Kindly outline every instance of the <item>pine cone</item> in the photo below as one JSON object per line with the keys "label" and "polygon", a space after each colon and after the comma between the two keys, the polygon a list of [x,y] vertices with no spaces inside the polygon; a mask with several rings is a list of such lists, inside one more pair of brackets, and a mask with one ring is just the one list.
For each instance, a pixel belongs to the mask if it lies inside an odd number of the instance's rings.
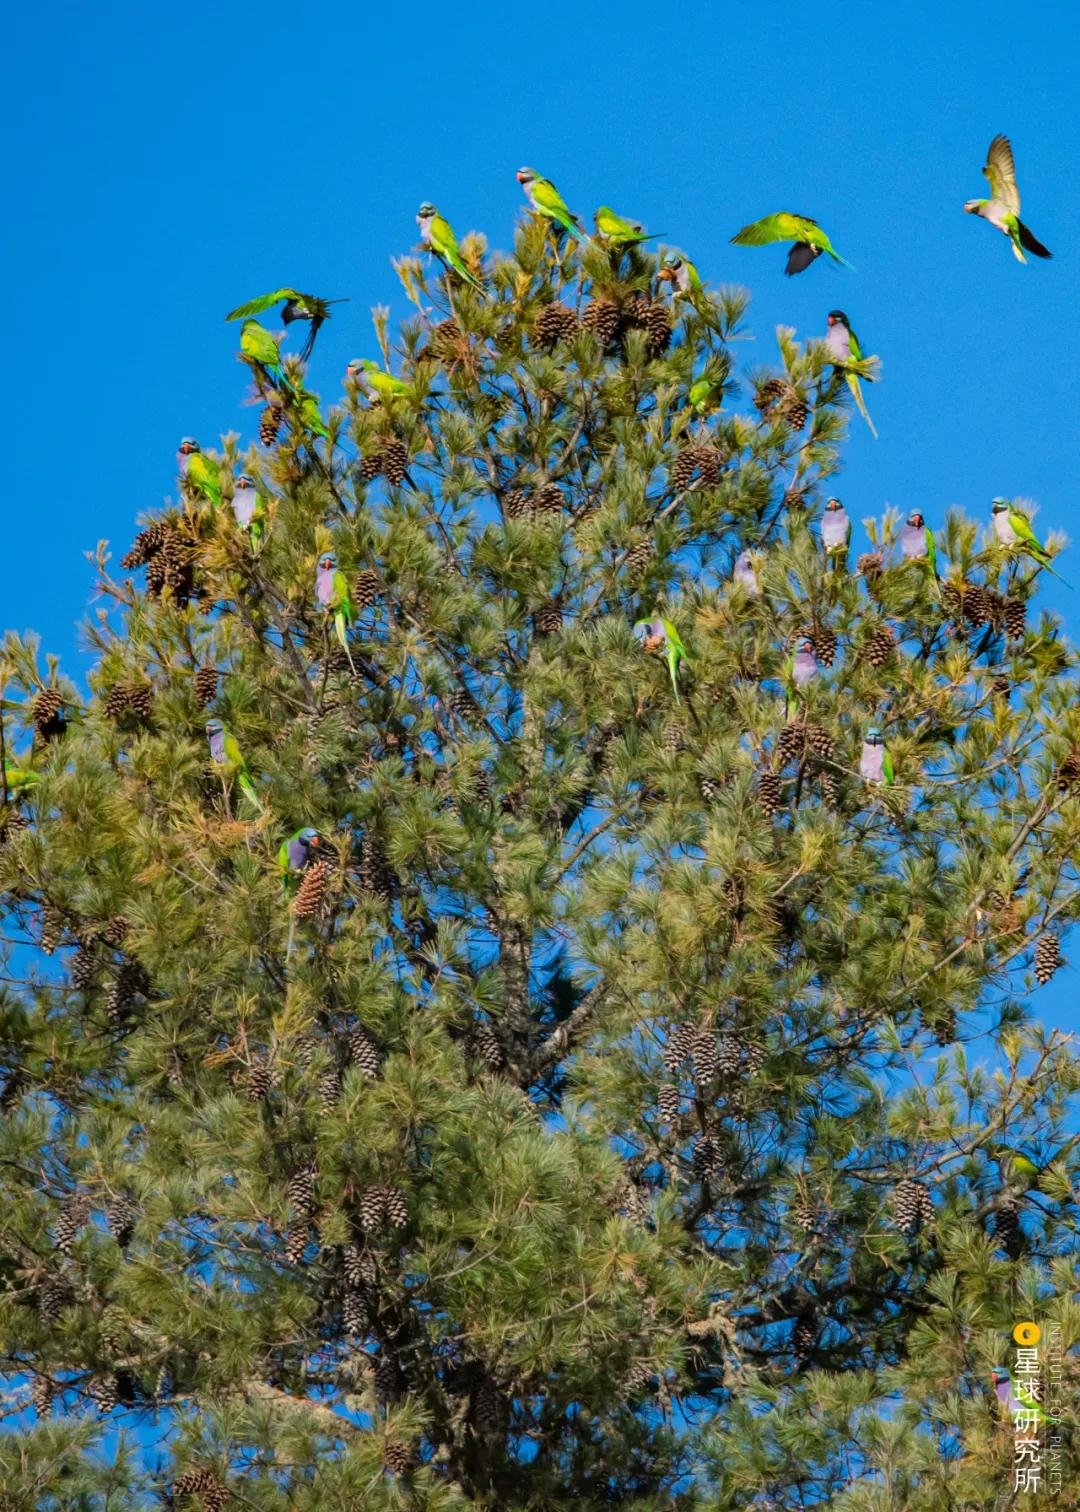
{"label": "pine cone", "polygon": [[115,721],[120,719],[126,712],[129,706],[129,700],[130,688],[128,684],[118,683],[110,687],[103,702],[103,712],[106,718]]}
{"label": "pine cone", "polygon": [[364,835],[360,865],[358,869],[358,878],[361,888],[386,902],[392,899],[397,889],[397,879],[389,863],[381,838],[371,831]]}
{"label": "pine cone", "polygon": [[297,1219],[304,1221],[308,1220],[313,1216],[316,1207],[315,1188],[317,1169],[314,1163],[309,1161],[296,1169],[288,1181],[286,1197]]}
{"label": "pine cone", "polygon": [[785,766],[792,760],[802,755],[806,741],[806,731],[800,723],[788,722],[782,729],[777,739],[775,751],[777,762],[781,767]]}
{"label": "pine cone", "polygon": [[699,788],[703,799],[708,803],[714,802],[722,793],[726,785],[722,778],[711,776],[700,776],[699,781]]}
{"label": "pine cone", "polygon": [[119,1397],[115,1376],[108,1374],[94,1377],[90,1384],[88,1394],[95,1403],[100,1414],[105,1415],[111,1412],[118,1405]]}
{"label": "pine cone", "polygon": [[707,1180],[719,1167],[719,1151],[716,1141],[712,1136],[706,1134],[700,1136],[695,1143],[691,1159],[693,1172],[701,1180]]}
{"label": "pine cone", "polygon": [[768,1056],[767,1045],[760,1040],[751,1040],[745,1044],[745,1063],[747,1075],[751,1077],[757,1074],[766,1063]]}
{"label": "pine cone", "polygon": [[106,1211],[106,1219],[108,1230],[121,1248],[125,1248],[132,1238],[140,1211],[138,1206],[130,1196],[125,1193],[119,1193],[109,1205]]}
{"label": "pine cone", "polygon": [[650,539],[635,542],[627,551],[625,559],[625,568],[629,577],[636,577],[643,573],[651,561],[655,553],[655,547]]}
{"label": "pine cone", "polygon": [[515,488],[507,491],[503,496],[501,502],[503,518],[507,520],[515,520],[525,518],[531,514],[532,508],[530,492],[524,488]]}
{"label": "pine cone", "polygon": [[399,1229],[405,1227],[408,1221],[408,1209],[406,1199],[401,1190],[393,1186],[385,1186],[383,1190],[385,1207],[386,1221],[393,1228]]}
{"label": "pine cone", "polygon": [[819,725],[807,725],[805,729],[806,744],[812,753],[821,760],[834,760],[836,750],[835,743],[827,731]]}
{"label": "pine cone", "polygon": [[857,560],[856,566],[857,574],[862,576],[868,585],[877,581],[881,576],[883,569],[883,554],[879,551],[862,554]]}
{"label": "pine cone", "polygon": [[158,551],[173,529],[169,522],[158,520],[138,534],[132,546],[121,560],[121,566],[126,570],[131,570],[146,564]]}
{"label": "pine cone", "polygon": [[460,358],[463,334],[455,319],[447,319],[434,326],[429,337],[428,349],[434,359],[445,364],[452,364]]}
{"label": "pine cone", "polygon": [[367,1030],[358,1023],[348,1033],[348,1051],[350,1064],[356,1067],[362,1075],[373,1080],[378,1076],[380,1065],[380,1055],[377,1045]]}
{"label": "pine cone", "polygon": [[395,1358],[383,1352],[376,1363],[373,1374],[373,1382],[376,1398],[382,1403],[391,1403],[397,1400],[401,1392],[402,1380],[401,1372]]}
{"label": "pine cone", "polygon": [[202,665],[197,670],[194,677],[194,695],[198,707],[204,708],[210,705],[216,697],[217,693],[219,674],[217,669],[211,665]]}
{"label": "pine cone", "polygon": [[779,808],[781,792],[781,780],[780,773],[767,771],[760,774],[757,785],[757,793],[759,806],[763,815],[767,818],[772,818]]}
{"label": "pine cone", "polygon": [[732,1032],[722,1036],[719,1046],[717,1061],[718,1069],[725,1078],[733,1078],[739,1074],[743,1066],[746,1053],[746,1042],[738,1032]]}
{"label": "pine cone", "polygon": [[1050,933],[1043,933],[1037,942],[1034,959],[1034,971],[1037,984],[1041,987],[1046,986],[1063,963],[1059,937]]}
{"label": "pine cone", "polygon": [[692,1053],[694,1068],[694,1079],[699,1088],[704,1088],[711,1083],[717,1073],[717,1041],[714,1029],[708,1026],[703,1026],[695,1032],[692,1048]]}
{"label": "pine cone", "polygon": [[249,1101],[258,1102],[264,1101],[273,1086],[273,1075],[269,1067],[262,1063],[255,1063],[249,1068],[246,1079],[246,1094]]}
{"label": "pine cone", "polygon": [[1014,597],[1007,597],[1004,606],[1004,621],[1006,633],[1009,639],[1020,639],[1024,636],[1026,628],[1026,604],[1024,600]]}
{"label": "pine cone", "polygon": [[384,1466],[389,1473],[399,1476],[407,1474],[412,1462],[412,1451],[409,1445],[398,1442],[387,1442],[384,1447]]}
{"label": "pine cone", "polygon": [[785,491],[782,498],[782,506],[789,511],[805,507],[805,491],[797,485],[792,484]]}
{"label": "pine cone", "polygon": [[761,414],[767,414],[787,392],[787,385],[781,380],[775,377],[767,380],[757,388],[754,398],[754,404]]}
{"label": "pine cone", "polygon": [[962,592],[962,605],[964,617],[974,629],[991,623],[993,616],[993,605],[990,595],[981,585],[965,583]]}
{"label": "pine cone", "polygon": [[694,444],[682,448],[675,458],[669,470],[669,481],[672,491],[680,493],[687,490],[698,471],[698,446]]}
{"label": "pine cone", "polygon": [[1012,686],[1010,679],[1004,675],[998,675],[993,678],[991,685],[991,692],[994,697],[1003,699],[1007,702],[1011,694]]}
{"label": "pine cone", "polygon": [[283,420],[283,410],[275,405],[267,405],[263,410],[260,416],[258,431],[260,444],[265,448],[271,448],[277,440]]}
{"label": "pine cone", "polygon": [[581,319],[582,327],[593,334],[602,351],[615,344],[623,325],[622,315],[618,305],[612,300],[602,297],[593,300],[586,306]]}
{"label": "pine cone", "polygon": [[926,1184],[913,1178],[904,1178],[897,1184],[892,1195],[892,1207],[897,1226],[904,1234],[913,1234],[934,1221],[935,1209]]}
{"label": "pine cone", "polygon": [[76,1240],[89,1216],[90,1206],[89,1197],[84,1191],[77,1189],[65,1198],[58,1214],[54,1232],[54,1248],[63,1256],[70,1256]]}
{"label": "pine cone", "polygon": [[895,637],[891,627],[883,623],[876,628],[870,638],[865,651],[865,659],[871,667],[878,669],[885,665],[895,648]]}
{"label": "pine cone", "polygon": [[661,744],[664,751],[670,754],[676,754],[684,748],[685,741],[682,726],[676,718],[670,718],[663,724],[661,735]]}
{"label": "pine cone", "polygon": [[473,1420],[478,1433],[488,1435],[497,1433],[500,1427],[501,1415],[499,1395],[491,1379],[485,1376],[478,1386],[473,1399]]}
{"label": "pine cone", "polygon": [[465,689],[456,688],[445,694],[443,700],[448,708],[456,715],[464,719],[476,720],[480,717],[480,709],[475,697]]}
{"label": "pine cone", "polygon": [[635,327],[644,331],[646,338],[646,351],[649,358],[654,359],[662,354],[670,344],[672,333],[672,323],[667,307],[663,304],[644,299],[638,299],[631,305],[630,318]]}
{"label": "pine cone", "polygon": [[375,603],[381,590],[381,581],[378,573],[372,568],[364,568],[357,572],[354,579],[353,590],[355,605],[358,610],[364,610],[372,607]]}
{"label": "pine cone", "polygon": [[999,1242],[1010,1259],[1018,1260],[1024,1252],[1026,1243],[1020,1221],[1020,1199],[1010,1194],[1000,1198],[994,1212],[993,1223],[994,1236]]}
{"label": "pine cone", "polygon": [[174,1480],[172,1493],[174,1500],[189,1496],[202,1496],[203,1512],[221,1512],[228,1499],[227,1489],[212,1472],[203,1468],[185,1471]]}
{"label": "pine cone", "polygon": [[489,1024],[480,1024],[474,1028],[471,1038],[471,1049],[474,1056],[492,1071],[498,1071],[504,1068],[506,1061],[502,1045],[495,1030]]}
{"label": "pine cone", "polygon": [[118,915],[111,918],[102,925],[98,931],[102,941],[111,948],[118,949],[123,945],[130,928],[128,920],[122,916]]}
{"label": "pine cone", "polygon": [[561,630],[563,622],[562,606],[559,600],[555,598],[549,603],[541,607],[533,616],[533,625],[536,635],[547,635],[555,633]]}
{"label": "pine cone", "polygon": [[91,940],[79,944],[72,959],[69,974],[70,984],[73,990],[81,992],[88,991],[93,984],[97,969],[97,959],[95,947]]}
{"label": "pine cone", "polygon": [[816,1229],[818,1220],[818,1211],[816,1205],[807,1199],[804,1198],[791,1207],[791,1218],[794,1225],[806,1232],[812,1232]]}
{"label": "pine cone", "polygon": [[47,1276],[38,1285],[36,1298],[38,1314],[41,1321],[47,1323],[55,1321],[63,1312],[71,1301],[70,1288],[64,1280],[58,1277]]}
{"label": "pine cone", "polygon": [[61,911],[47,905],[43,908],[40,929],[40,947],[44,954],[51,956],[62,941],[65,925],[64,916]]}
{"label": "pine cone", "polygon": [[342,1274],[347,1288],[356,1291],[373,1284],[376,1279],[375,1263],[370,1253],[353,1242],[342,1246],[341,1261]]}
{"label": "pine cone", "polygon": [[30,1388],[30,1399],[39,1420],[47,1418],[51,1413],[55,1389],[51,1380],[42,1375],[35,1375],[32,1380]]}
{"label": "pine cone", "polygon": [[817,1345],[818,1331],[817,1323],[812,1313],[806,1313],[798,1319],[792,1332],[792,1349],[797,1362],[803,1363],[812,1355]]}
{"label": "pine cone", "polygon": [[579,325],[576,313],[564,304],[556,302],[545,305],[538,314],[533,324],[530,340],[533,346],[542,349],[549,349],[562,342],[571,340],[578,333]]}
{"label": "pine cone", "polygon": [[805,424],[810,412],[808,403],[793,390],[790,397],[783,404],[781,413],[791,428],[795,430],[801,430]]}
{"label": "pine cone", "polygon": [[318,1092],[322,1114],[326,1116],[330,1114],[340,1100],[342,1089],[342,1079],[340,1069],[335,1065],[331,1065],[324,1070],[319,1078]]}
{"label": "pine cone", "polygon": [[822,802],[831,807],[835,808],[838,802],[840,789],[836,776],[833,772],[826,770],[819,770],[815,778]]}
{"label": "pine cone", "polygon": [[675,1124],[679,1119],[681,1097],[679,1087],[672,1083],[664,1083],[659,1086],[657,1097],[657,1104],[658,1114],[661,1122],[670,1125]]}
{"label": "pine cone", "polygon": [[58,689],[50,687],[39,692],[34,700],[31,711],[31,716],[38,735],[45,741],[49,741],[63,734],[67,726],[62,713],[63,701]]}
{"label": "pine cone", "polygon": [[370,483],[382,475],[382,453],[381,449],[367,453],[361,457],[358,470],[361,481],[365,483]]}
{"label": "pine cone", "polygon": [[139,718],[148,718],[152,711],[155,694],[153,686],[146,683],[130,684],[128,691],[128,705],[132,713]]}
{"label": "pine cone", "polygon": [[299,1221],[289,1225],[286,1231],[285,1239],[284,1252],[286,1263],[294,1267],[301,1265],[308,1248],[309,1240],[309,1228],[307,1222]]}
{"label": "pine cone", "polygon": [[310,864],[305,871],[292,905],[293,917],[299,921],[311,919],[322,909],[326,898],[331,872],[330,864],[322,859]]}
{"label": "pine cone", "polygon": [[835,632],[828,626],[814,626],[809,634],[817,661],[826,667],[832,667],[834,663],[838,644],[838,638]]}
{"label": "pine cone", "polygon": [[673,1075],[677,1073],[684,1061],[692,1054],[696,1031],[694,1025],[688,1022],[683,1022],[675,1025],[669,1030],[663,1050],[664,1064]]}
{"label": "pine cone", "polygon": [[1059,767],[1057,775],[1057,783],[1059,790],[1064,792],[1071,788],[1080,788],[1080,749],[1068,754]]}
{"label": "pine cone", "polygon": [[372,1231],[381,1227],[386,1217],[386,1203],[385,1188],[379,1185],[367,1187],[361,1196],[359,1206],[359,1215],[362,1228],[366,1231]]}
{"label": "pine cone", "polygon": [[135,962],[125,961],[121,963],[111,981],[105,1002],[106,1016],[111,1024],[118,1025],[125,1019],[133,1002],[147,990],[148,983],[145,971]]}
{"label": "pine cone", "polygon": [[391,437],[384,442],[381,460],[382,470],[388,482],[393,486],[399,486],[405,479],[409,463],[408,449],[398,437]]}

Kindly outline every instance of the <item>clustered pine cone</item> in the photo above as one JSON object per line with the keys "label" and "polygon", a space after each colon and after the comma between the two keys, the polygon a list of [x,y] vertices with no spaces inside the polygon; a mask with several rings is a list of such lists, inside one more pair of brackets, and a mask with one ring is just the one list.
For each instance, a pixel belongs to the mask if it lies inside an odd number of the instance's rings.
{"label": "clustered pine cone", "polygon": [[172,1494],[174,1499],[192,1496],[202,1496],[204,1512],[219,1512],[225,1504],[228,1494],[226,1489],[214,1473],[205,1468],[197,1468],[181,1473],[173,1482]]}
{"label": "clustered pine cone", "polygon": [[216,698],[219,678],[218,670],[213,666],[206,664],[199,667],[195,673],[194,682],[194,692],[197,705],[202,708],[209,706]]}
{"label": "clustered pine cone", "polygon": [[397,879],[389,863],[381,838],[373,831],[364,836],[358,875],[361,888],[388,902],[393,897],[397,888]]}
{"label": "clustered pine cone", "polygon": [[907,1176],[897,1183],[892,1195],[892,1209],[897,1226],[904,1234],[913,1234],[934,1222],[935,1212],[929,1190],[925,1183]]}
{"label": "clustered pine cone", "polygon": [[1059,939],[1057,935],[1045,932],[1040,937],[1036,946],[1034,961],[1034,971],[1037,984],[1041,987],[1047,985],[1063,962]]}
{"label": "clustered pine cone", "polygon": [[318,860],[309,865],[304,872],[303,877],[292,906],[293,917],[298,920],[306,920],[315,916],[323,906],[329,883],[331,872],[330,864],[324,860]]}
{"label": "clustered pine cone", "polygon": [[36,696],[32,704],[31,715],[37,734],[44,740],[48,741],[64,733],[67,724],[63,716],[63,699],[58,689],[50,687],[41,690]]}
{"label": "clustered pine cone", "polygon": [[1009,639],[1019,639],[1024,636],[1026,627],[1026,604],[1024,600],[1014,597],[1009,597],[1005,599],[1004,610],[1004,622],[1006,633]]}
{"label": "clustered pine cone", "polygon": [[856,569],[869,586],[881,577],[884,561],[882,552],[876,551],[861,555],[857,560]]}
{"label": "clustered pine cone", "polygon": [[723,456],[716,446],[706,443],[694,443],[683,448],[674,459],[669,472],[669,479],[672,489],[677,492],[684,492],[693,486],[700,488],[714,486],[721,480],[723,469]]}
{"label": "clustered pine cone", "polygon": [[533,616],[533,626],[537,635],[547,635],[555,633],[562,629],[563,621],[563,614],[560,601],[556,598],[549,603],[541,607]]}
{"label": "clustered pine cone", "polygon": [[895,637],[891,627],[883,623],[875,629],[868,643],[865,653],[866,660],[871,667],[879,670],[888,660],[895,648]]}
{"label": "clustered pine cone", "polygon": [[70,1256],[76,1239],[87,1221],[90,1210],[89,1198],[86,1192],[77,1189],[66,1197],[60,1208],[54,1230],[54,1247],[61,1255]]}
{"label": "clustered pine cone", "polygon": [[804,726],[794,722],[790,722],[783,727],[777,739],[775,750],[777,761],[783,767],[797,756],[801,756],[806,744],[806,732]]}
{"label": "clustered pine cone", "polygon": [[838,638],[836,634],[829,626],[813,626],[808,633],[808,637],[811,641],[817,661],[825,667],[832,667],[834,663],[838,644]]}
{"label": "clustered pine cone", "polygon": [[757,792],[759,805],[763,814],[767,818],[773,817],[779,808],[781,788],[781,779],[779,773],[767,771],[760,774],[757,785]]}
{"label": "clustered pine cone", "polygon": [[646,338],[646,352],[650,359],[658,357],[670,346],[672,331],[671,317],[665,304],[644,299],[637,299],[630,304],[626,316],[626,324],[643,331]]}
{"label": "clustered pine cone", "polygon": [[106,1212],[106,1220],[109,1231],[120,1247],[124,1248],[131,1240],[139,1215],[139,1208],[132,1198],[124,1193],[119,1193],[108,1206]]}
{"label": "clustered pine cone", "polygon": [[590,301],[586,307],[581,319],[582,326],[593,334],[602,350],[612,346],[618,338],[623,324],[622,314],[617,303],[605,297],[600,297]]}
{"label": "clustered pine cone", "polygon": [[378,1047],[369,1032],[362,1025],[357,1024],[349,1031],[348,1040],[349,1062],[364,1076],[369,1079],[375,1079],[379,1074],[380,1058]]}
{"label": "clustered pine cone", "polygon": [[144,683],[118,683],[109,688],[103,703],[103,713],[111,720],[118,720],[129,711],[139,718],[147,718],[153,710],[154,690],[151,685]]}
{"label": "clustered pine cone", "polygon": [[571,340],[579,331],[579,322],[575,312],[560,302],[545,304],[533,323],[530,341],[533,346],[543,349],[550,349],[562,342]]}
{"label": "clustered pine cone", "polygon": [[1067,755],[1058,769],[1057,778],[1057,783],[1059,790],[1066,791],[1071,788],[1080,788],[1080,750],[1076,750]]}
{"label": "clustered pine cone", "polygon": [[106,1015],[110,1023],[115,1025],[123,1021],[136,998],[148,991],[149,983],[145,970],[136,962],[124,959],[117,969],[111,981],[105,1002]]}
{"label": "clustered pine cone", "polygon": [[405,480],[409,463],[408,448],[398,437],[383,438],[380,445],[362,457],[359,470],[362,481],[369,482],[383,475],[392,486],[398,486]]}
{"label": "clustered pine cone", "polygon": [[363,568],[355,574],[353,586],[353,595],[356,608],[362,610],[372,607],[376,601],[381,587],[381,581],[378,573],[372,568]]}
{"label": "clustered pine cone", "polygon": [[662,1083],[658,1089],[657,1102],[658,1114],[662,1123],[673,1124],[678,1120],[680,1109],[680,1091],[678,1086],[672,1083]]}
{"label": "clustered pine cone", "polygon": [[180,526],[166,521],[159,521],[139,533],[132,547],[120,563],[126,569],[146,565],[146,590],[149,597],[158,598],[169,592],[182,603],[194,595],[194,576],[195,538],[189,525]]}
{"label": "clustered pine cone", "polygon": [[781,413],[793,430],[802,430],[810,413],[810,408],[807,402],[794,389],[782,405]]}
{"label": "clustered pine cone", "polygon": [[408,1210],[406,1200],[399,1188],[389,1185],[376,1185],[366,1189],[360,1200],[360,1221],[363,1228],[369,1231],[375,1230],[385,1225],[398,1229],[403,1228],[408,1222]]}
{"label": "clustered pine cone", "polygon": [[276,405],[267,405],[263,410],[259,420],[258,432],[260,444],[265,448],[273,446],[277,439],[283,419],[283,409]]}
{"label": "clustered pine cone", "polygon": [[765,414],[769,413],[787,392],[787,386],[784,381],[774,377],[767,380],[759,386],[755,394],[754,403],[760,413]]}

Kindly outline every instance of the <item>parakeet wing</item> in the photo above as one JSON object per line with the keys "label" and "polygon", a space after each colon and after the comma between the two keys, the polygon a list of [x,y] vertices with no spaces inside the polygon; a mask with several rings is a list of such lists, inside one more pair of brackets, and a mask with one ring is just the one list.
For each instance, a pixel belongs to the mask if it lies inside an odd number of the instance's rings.
{"label": "parakeet wing", "polygon": [[232,734],[227,732],[224,737],[223,748],[227,760],[233,767],[240,768],[244,766],[244,760],[236,739]]}
{"label": "parakeet wing", "polygon": [[1016,536],[1030,544],[1041,547],[1026,516],[1016,510],[1009,510],[1009,521]]}
{"label": "parakeet wing", "polygon": [[857,361],[862,358],[861,347],[855,332],[849,326],[848,330],[849,342],[849,348],[851,357]]}
{"label": "parakeet wing", "polygon": [[685,656],[685,648],[682,643],[678,632],[673,623],[666,619],[661,621],[668,639],[669,645],[678,651],[680,655]]}
{"label": "parakeet wing", "polygon": [[458,243],[454,232],[448,221],[440,215],[436,215],[431,221],[429,231],[432,244],[438,252],[458,253]]}
{"label": "parakeet wing", "polygon": [[791,240],[818,243],[820,232],[816,222],[808,218],[785,212],[780,212],[745,226],[731,239],[734,244],[748,246],[758,246],[780,241]]}
{"label": "parakeet wing", "polygon": [[296,290],[289,288],[283,288],[254,299],[236,308],[225,317],[226,322],[257,316],[278,303],[290,299],[298,299],[302,297]]}
{"label": "parakeet wing", "polygon": [[1014,214],[1019,214],[1021,204],[1017,185],[1014,161],[1010,141],[1002,134],[997,134],[991,142],[983,172],[990,185],[992,197],[1002,203]]}
{"label": "parakeet wing", "polygon": [[334,607],[351,616],[351,605],[347,580],[344,573],[338,568],[332,575],[332,585],[334,593]]}
{"label": "parakeet wing", "polygon": [[891,785],[894,781],[894,768],[891,755],[886,748],[883,757],[883,765],[882,769],[887,783]]}
{"label": "parakeet wing", "polygon": [[278,346],[271,334],[254,319],[249,319],[242,328],[241,337],[241,351],[248,357],[269,366],[279,364],[280,354]]}
{"label": "parakeet wing", "polygon": [[570,212],[561,196],[553,184],[549,180],[537,178],[533,182],[531,188],[533,197],[537,206],[547,211],[563,215],[570,219]]}

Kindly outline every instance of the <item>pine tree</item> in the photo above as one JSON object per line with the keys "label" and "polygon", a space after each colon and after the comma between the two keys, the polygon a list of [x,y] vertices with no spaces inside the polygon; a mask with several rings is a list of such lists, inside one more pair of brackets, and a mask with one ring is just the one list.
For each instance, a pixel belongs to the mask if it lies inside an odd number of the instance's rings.
{"label": "pine tree", "polygon": [[[731,289],[671,303],[651,253],[562,245],[530,218],[507,259],[487,267],[481,238],[461,243],[489,298],[407,256],[397,264],[416,311],[383,352],[407,387],[396,399],[322,398],[328,438],[286,390],[265,396],[257,446],[221,448],[225,489],[243,468],[271,502],[258,553],[230,516],[188,496],[143,521],[118,581],[98,558],[108,613],[87,626],[97,660],[82,691],[29,638],[4,641],[3,750],[35,768],[37,784],[2,794],[0,897],[8,946],[0,1021],[2,1369],[55,1415],[11,1424],[0,1440],[0,1500],[18,1503],[25,1464],[43,1465],[38,1504],[89,1505],[103,1483],[101,1450],[129,1414],[157,1418],[154,1458],[115,1454],[106,1496],[275,1507],[400,1506],[537,1509],[881,1505],[882,1484],[910,1512],[990,1505],[1011,1462],[989,1378],[1026,1310],[1075,1346],[1077,1157],[1064,1131],[1080,1076],[1072,1047],[1031,1020],[1024,993],[1055,970],[1078,907],[1077,658],[1047,614],[1034,632],[1038,580],[957,511],[938,533],[943,587],[898,566],[891,511],[853,573],[823,558],[815,524],[840,462],[847,390],[820,347],[782,329],[768,370],[736,369],[747,296]],[[331,549],[357,595],[344,655],[314,598],[315,561]],[[670,619],[686,647],[677,705],[666,663],[632,634],[637,619]],[[236,736],[258,803],[209,758],[208,713]],[[788,716],[784,667],[808,625],[823,666]],[[857,775],[864,729],[885,729],[897,782],[878,788]],[[1038,1190],[1009,1185],[994,1153],[1002,1138],[1040,1153]],[[303,874],[280,874],[279,845],[305,825],[323,842]],[[761,594],[728,591],[732,563],[748,547],[761,563]],[[724,399],[704,418],[687,399],[703,371]]]}

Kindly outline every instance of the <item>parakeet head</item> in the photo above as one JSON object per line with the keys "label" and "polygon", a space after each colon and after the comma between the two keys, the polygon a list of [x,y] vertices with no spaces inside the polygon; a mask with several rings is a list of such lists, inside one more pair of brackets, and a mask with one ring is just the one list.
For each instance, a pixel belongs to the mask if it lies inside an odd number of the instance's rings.
{"label": "parakeet head", "polygon": [[1008,511],[1010,507],[1009,501],[1000,497],[996,497],[992,502],[992,512],[995,514]]}
{"label": "parakeet head", "polygon": [[531,168],[523,167],[518,169],[516,175],[519,182],[526,188],[536,179],[537,175]]}
{"label": "parakeet head", "polygon": [[923,515],[918,511],[914,511],[909,516],[907,522],[908,526],[915,528],[924,528],[925,524]]}
{"label": "parakeet head", "polygon": [[866,743],[870,745],[880,745],[884,743],[883,735],[879,728],[875,727],[871,727],[866,730],[865,739]]}
{"label": "parakeet head", "polygon": [[224,726],[221,720],[216,718],[212,718],[206,722],[205,728],[208,735],[212,737],[223,732]]}
{"label": "parakeet head", "polygon": [[993,1383],[995,1387],[1010,1383],[1010,1377],[1009,1372],[1001,1367],[993,1367],[991,1373]]}
{"label": "parakeet head", "polygon": [[827,320],[829,326],[831,327],[838,324],[848,329],[849,323],[848,318],[844,312],[840,310],[833,310],[828,313]]}
{"label": "parakeet head", "polygon": [[664,263],[664,267],[673,271],[678,271],[683,265],[683,259],[678,254],[670,253],[665,256]]}
{"label": "parakeet head", "polygon": [[827,500],[825,507],[826,512],[839,512],[843,510],[843,505],[839,499],[833,497]]}
{"label": "parakeet head", "polygon": [[333,570],[337,565],[337,560],[336,555],[332,552],[324,552],[319,559],[319,567],[323,570]]}
{"label": "parakeet head", "polygon": [[797,649],[800,654],[804,654],[814,656],[814,649],[813,642],[807,638],[802,638],[798,644]]}
{"label": "parakeet head", "polygon": [[970,199],[964,203],[963,207],[964,213],[977,213],[984,201],[977,199]]}
{"label": "parakeet head", "polygon": [[254,486],[253,480],[246,474],[242,474],[235,479],[235,487],[238,489],[252,489]]}
{"label": "parakeet head", "polygon": [[301,829],[296,838],[310,847],[317,847],[321,842],[321,838],[318,831],[312,827],[308,826]]}
{"label": "parakeet head", "polygon": [[193,437],[184,437],[182,440],[178,449],[180,453],[186,456],[200,451],[199,443]]}
{"label": "parakeet head", "polygon": [[741,570],[745,570],[750,568],[752,564],[751,554],[748,550],[744,550],[739,556],[736,561],[736,567]]}
{"label": "parakeet head", "polygon": [[435,216],[437,212],[435,207],[430,201],[425,201],[419,207],[417,218],[418,220],[427,219]]}

